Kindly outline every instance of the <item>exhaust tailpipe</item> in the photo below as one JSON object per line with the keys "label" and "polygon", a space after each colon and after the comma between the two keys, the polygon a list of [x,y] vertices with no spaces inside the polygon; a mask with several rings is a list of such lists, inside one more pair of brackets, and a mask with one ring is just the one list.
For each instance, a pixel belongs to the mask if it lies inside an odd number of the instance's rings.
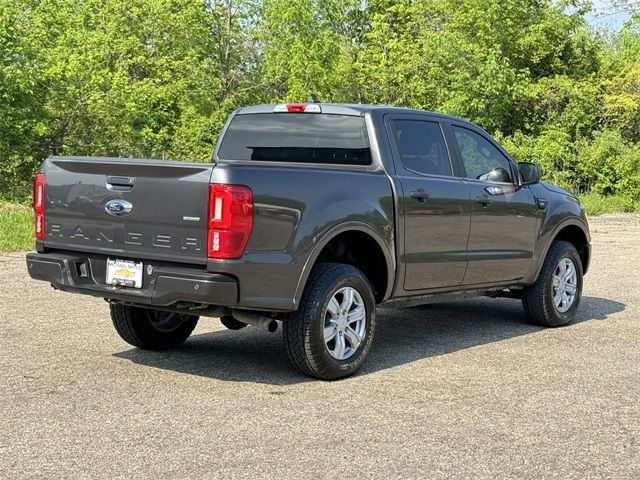
{"label": "exhaust tailpipe", "polygon": [[238,310],[232,310],[233,317],[240,322],[247,324],[264,331],[272,333],[278,329],[278,324],[276,320],[253,312]]}

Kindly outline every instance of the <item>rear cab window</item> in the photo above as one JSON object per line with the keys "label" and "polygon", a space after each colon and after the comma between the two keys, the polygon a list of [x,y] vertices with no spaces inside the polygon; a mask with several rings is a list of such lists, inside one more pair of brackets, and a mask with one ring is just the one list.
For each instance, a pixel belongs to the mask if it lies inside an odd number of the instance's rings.
{"label": "rear cab window", "polygon": [[225,161],[255,161],[351,165],[371,165],[371,152],[364,118],[360,116],[336,114],[314,113],[252,113],[234,115],[222,139],[217,157]]}

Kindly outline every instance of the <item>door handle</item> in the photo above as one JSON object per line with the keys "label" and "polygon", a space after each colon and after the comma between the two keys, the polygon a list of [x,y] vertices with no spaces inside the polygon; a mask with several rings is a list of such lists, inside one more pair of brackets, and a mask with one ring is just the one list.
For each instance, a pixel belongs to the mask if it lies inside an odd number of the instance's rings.
{"label": "door handle", "polygon": [[485,208],[489,206],[493,202],[486,196],[479,196],[474,198],[477,203],[479,203]]}
{"label": "door handle", "polygon": [[423,202],[431,197],[429,195],[424,189],[420,188],[416,189],[418,190],[412,191],[410,193],[410,197],[422,202]]}

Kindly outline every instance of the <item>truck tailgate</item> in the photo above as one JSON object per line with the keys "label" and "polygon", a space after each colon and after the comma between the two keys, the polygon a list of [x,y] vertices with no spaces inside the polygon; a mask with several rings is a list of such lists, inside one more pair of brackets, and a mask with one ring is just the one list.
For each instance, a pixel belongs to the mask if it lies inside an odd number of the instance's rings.
{"label": "truck tailgate", "polygon": [[50,157],[44,165],[45,181],[45,248],[92,252],[107,254],[116,258],[153,259],[196,264],[207,264],[207,210],[209,182],[214,165],[137,159],[74,157]]}

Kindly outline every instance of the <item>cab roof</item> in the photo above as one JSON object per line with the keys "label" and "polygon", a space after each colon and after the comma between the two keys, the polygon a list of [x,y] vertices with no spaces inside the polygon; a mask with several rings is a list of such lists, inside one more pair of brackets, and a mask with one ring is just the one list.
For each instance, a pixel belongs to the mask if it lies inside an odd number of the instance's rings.
{"label": "cab roof", "polygon": [[[468,121],[460,118],[440,113],[429,111],[409,108],[384,105],[359,104],[326,103],[292,102],[292,104],[303,105],[319,105],[321,109],[321,113],[360,116],[364,116],[365,112],[374,111],[381,113],[395,113],[399,114],[406,113],[413,113],[426,114],[450,120],[468,123]],[[288,105],[286,102],[281,104],[267,104],[243,107],[237,110],[236,114],[274,113],[274,110],[277,106]]]}

